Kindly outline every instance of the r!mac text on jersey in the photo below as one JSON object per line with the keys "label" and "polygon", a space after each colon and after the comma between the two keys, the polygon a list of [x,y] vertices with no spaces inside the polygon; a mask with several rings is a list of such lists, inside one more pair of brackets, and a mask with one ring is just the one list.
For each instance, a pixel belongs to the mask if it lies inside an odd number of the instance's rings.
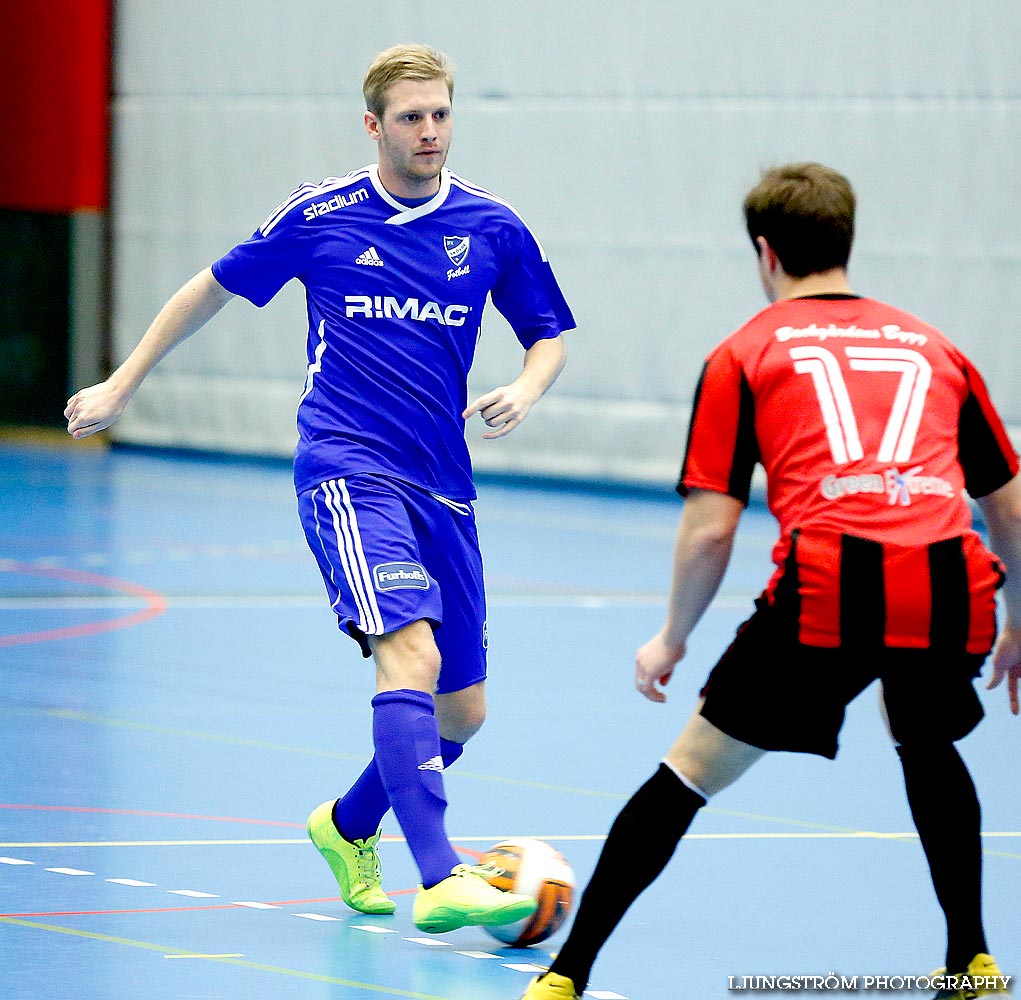
{"label": "r!mac text on jersey", "polygon": [[433,320],[443,325],[457,327],[463,325],[470,310],[469,306],[457,304],[443,306],[431,301],[420,303],[419,298],[408,298],[402,303],[392,296],[345,295],[345,317],[350,318],[357,316],[381,319],[409,319],[422,322]]}

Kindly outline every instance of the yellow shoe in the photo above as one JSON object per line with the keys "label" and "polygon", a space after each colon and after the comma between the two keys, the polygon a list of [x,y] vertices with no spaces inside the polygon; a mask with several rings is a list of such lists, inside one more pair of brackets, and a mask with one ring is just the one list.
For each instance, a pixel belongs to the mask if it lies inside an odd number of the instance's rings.
{"label": "yellow shoe", "polygon": [[496,869],[491,866],[471,866],[462,864],[454,867],[450,876],[429,889],[419,888],[413,905],[413,919],[417,928],[428,933],[443,933],[470,925],[495,926],[516,922],[530,916],[537,908],[537,901],[530,896],[497,889],[487,881],[487,875],[496,874]]}
{"label": "yellow shoe", "polygon": [[944,968],[932,973],[933,985],[940,987],[933,1000],[972,1000],[1001,998],[1008,1000],[1009,977],[1003,975],[992,956],[980,953],[973,958],[965,972],[956,974],[948,974]]}
{"label": "yellow shoe", "polygon": [[372,837],[352,842],[345,840],[337,830],[332,818],[335,799],[320,805],[309,815],[306,826],[309,837],[327,862],[338,884],[343,901],[354,910],[369,914],[392,914],[397,906],[384,892],[381,885],[381,870],[377,847],[380,836],[380,829]]}
{"label": "yellow shoe", "polygon": [[580,1000],[580,995],[576,990],[572,980],[552,972],[547,972],[531,981],[521,1000]]}

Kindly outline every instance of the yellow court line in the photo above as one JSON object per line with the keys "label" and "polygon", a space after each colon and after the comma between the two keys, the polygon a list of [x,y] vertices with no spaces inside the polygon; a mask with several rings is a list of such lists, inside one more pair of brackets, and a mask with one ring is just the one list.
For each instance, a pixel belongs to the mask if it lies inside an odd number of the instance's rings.
{"label": "yellow court line", "polygon": [[[267,965],[232,957],[208,955],[203,956],[206,960],[253,970],[302,979],[345,986],[351,988],[416,1000],[452,1000],[448,998],[344,979],[305,971]],[[0,916],[0,924],[8,924],[146,950],[160,953],[167,957],[197,957],[195,953],[182,949],[71,928]]]}
{"label": "yellow court line", "polygon": [[[25,713],[101,726],[189,738],[207,742],[336,760],[354,761],[364,765],[369,759],[363,754],[355,754],[277,743],[253,738],[233,737],[215,733],[156,724],[110,718],[70,709],[49,709]],[[459,768],[456,772],[456,777],[533,789],[624,801],[628,796],[624,794],[506,777],[463,770]]]}
{"label": "yellow court line", "polygon": [[192,738],[197,740],[247,748],[253,748],[364,763],[368,760],[364,754],[352,754],[323,750],[315,748],[284,745],[253,738],[232,737],[219,734],[149,723],[107,718],[90,713],[64,709],[49,709],[38,713],[50,717],[115,728]]}
{"label": "yellow court line", "polygon": [[[356,761],[364,765],[368,760],[364,755],[345,753],[301,746],[283,745],[257,739],[233,737],[203,731],[184,729],[156,724],[109,718],[69,709],[46,709],[42,710],[28,710],[28,714],[36,714],[96,725],[196,739],[202,741],[338,760]],[[629,795],[602,790],[548,783],[468,771],[459,768],[450,772],[453,777],[523,788],[594,798],[625,801]],[[706,813],[764,823],[857,836],[864,833],[853,828],[764,814],[726,809],[707,804],[702,811]]]}

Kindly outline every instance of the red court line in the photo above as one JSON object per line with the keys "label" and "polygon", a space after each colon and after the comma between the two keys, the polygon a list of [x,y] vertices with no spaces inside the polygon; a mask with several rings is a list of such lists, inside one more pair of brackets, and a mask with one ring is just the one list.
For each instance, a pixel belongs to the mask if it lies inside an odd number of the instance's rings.
{"label": "red court line", "polygon": [[[154,811],[56,805],[18,804],[0,803],[0,809],[36,811],[61,811],[77,813],[92,813],[221,822],[271,826],[305,830],[305,824],[293,822],[234,817],[224,817]],[[455,850],[477,860],[485,853],[471,848],[453,845]],[[383,842],[392,841],[404,841],[403,837],[384,834],[381,838]]]}
{"label": "red court line", "polygon": [[197,907],[173,907],[130,909],[93,910],[85,911],[51,911],[27,913],[0,913],[0,918],[59,917],[64,916],[113,915],[162,913],[181,912],[192,912],[206,910],[242,909],[232,904],[219,904]]}
{"label": "red court line", "polygon": [[77,584],[94,586],[114,592],[138,597],[146,602],[146,607],[130,614],[81,625],[27,633],[19,633],[0,636],[0,647],[4,647],[88,636],[133,626],[162,614],[168,607],[166,598],[158,592],[132,582],[80,570],[38,566],[5,560],[0,563],[0,571],[4,571],[61,580]]}
{"label": "red court line", "polygon": [[[207,911],[231,909],[249,909],[234,903],[183,907],[171,907],[77,911],[51,911],[24,913],[0,913],[0,918],[18,918],[100,915],[117,915]],[[325,897],[323,898],[279,901],[266,904],[276,907],[340,902],[342,897]],[[389,896],[405,895],[417,892],[417,889],[404,889],[387,892]]]}

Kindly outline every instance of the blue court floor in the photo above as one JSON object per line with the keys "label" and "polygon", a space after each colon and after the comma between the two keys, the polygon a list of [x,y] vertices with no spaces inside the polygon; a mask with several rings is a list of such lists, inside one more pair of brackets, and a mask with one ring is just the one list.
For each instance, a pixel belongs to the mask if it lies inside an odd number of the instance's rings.
{"label": "blue court floor", "polygon": [[[422,1000],[515,1000],[564,933],[533,949],[508,949],[477,928],[426,938],[410,922],[416,874],[396,823],[388,819],[381,851],[386,885],[399,902],[394,917],[368,917],[346,910],[325,865],[303,834],[308,810],[343,791],[370,756],[371,666],[337,630],[297,520],[287,467],[148,452],[0,443],[0,997],[4,1000],[249,1000],[415,998]],[[774,528],[766,511],[749,510],[722,593],[703,623],[662,707],[648,703],[632,690],[633,652],[662,621],[678,502],[673,496],[612,494],[484,481],[478,507],[490,592],[490,721],[447,776],[449,833],[467,859],[507,836],[540,836],[562,850],[584,885],[616,811],[653,769],[687,716],[706,672],[766,579]],[[869,690],[851,707],[837,763],[780,754],[766,759],[703,810],[663,877],[637,902],[597,963],[589,995],[600,1000],[712,1000],[736,995],[743,976],[837,974],[844,977],[922,975],[942,963],[942,925],[901,789],[899,769]],[[987,923],[992,947],[1006,973],[1021,971],[1017,900],[1021,886],[1021,810],[1016,773],[1021,726],[997,691],[983,692],[988,720],[961,745],[984,800]]]}

